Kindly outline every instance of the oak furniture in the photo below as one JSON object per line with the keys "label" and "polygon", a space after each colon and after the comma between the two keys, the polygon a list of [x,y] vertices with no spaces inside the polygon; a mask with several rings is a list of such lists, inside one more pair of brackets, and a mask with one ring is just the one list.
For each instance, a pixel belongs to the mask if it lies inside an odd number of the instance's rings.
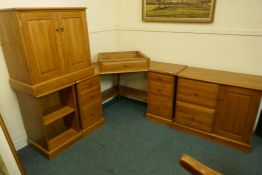
{"label": "oak furniture", "polygon": [[0,10],[0,32],[2,47],[10,77],[10,83],[16,92],[28,138],[28,142],[50,159],[59,152],[82,136],[79,119],[79,111],[82,117],[83,110],[78,111],[78,108],[83,109],[82,104],[77,100],[82,100],[82,97],[78,98],[76,88],[80,88],[85,80],[75,85],[77,80],[78,81],[94,74],[94,70],[91,66],[87,26],[86,21],[85,8],[14,8]]}
{"label": "oak furniture", "polygon": [[85,8],[60,8],[48,9],[16,8],[14,9],[5,9],[0,11],[0,32],[3,51],[9,72],[11,86],[15,89],[22,90],[35,96],[46,93],[57,88],[59,88],[75,81],[93,74],[93,70],[90,65],[90,55],[88,38],[85,12]]}
{"label": "oak furniture", "polygon": [[123,51],[121,52],[107,52],[99,53],[98,56],[98,61],[100,73],[103,74],[119,73],[134,72],[147,71],[150,63],[150,59],[140,51]]}
{"label": "oak furniture", "polygon": [[195,159],[190,156],[186,154],[182,154],[179,160],[180,165],[193,175],[222,175],[221,173],[211,168]]}
{"label": "oak furniture", "polygon": [[[103,99],[108,99],[117,95],[122,95],[136,98],[147,101],[148,105],[148,110],[146,114],[147,118],[172,126],[180,130],[197,135],[204,138],[233,147],[245,151],[250,151],[253,129],[261,97],[262,85],[262,77],[258,76],[199,68],[188,67],[180,65],[150,61],[150,66],[148,69],[148,92],[142,92],[138,90],[119,85],[108,90],[102,93]],[[95,64],[97,71],[99,71],[99,65]],[[120,91],[124,88],[124,93]],[[117,73],[116,69],[113,73]]]}
{"label": "oak furniture", "polygon": [[177,92],[174,121],[173,123],[175,128],[198,135],[205,138],[237,148],[244,151],[250,150],[254,124],[259,106],[261,97],[262,85],[262,80],[261,76],[257,76],[230,72],[214,70],[199,68],[189,67],[177,75],[178,77]]}
{"label": "oak furniture", "polygon": [[103,124],[104,124],[105,120],[102,113],[102,100],[100,84],[100,78],[99,74],[96,74],[92,76],[78,81],[77,82],[76,84],[78,101],[79,111],[79,115],[81,127],[83,133],[86,134],[94,130]]}
{"label": "oak furniture", "polygon": [[172,124],[174,108],[173,107],[173,103],[175,98],[176,86],[176,75],[180,72],[182,71],[187,67],[183,65],[165,63],[157,62],[151,62],[148,74],[148,109],[146,115],[148,119],[152,119],[171,126]]}
{"label": "oak furniture", "polygon": [[[99,62],[91,66],[87,27],[86,23],[85,8],[16,8],[0,10],[0,34],[2,46],[10,77],[10,84],[16,92],[28,138],[28,142],[46,156],[51,158],[75,141],[104,123],[101,105],[102,100],[108,99],[116,95],[125,95],[148,101],[147,118],[155,120],[169,125],[173,124],[176,128],[202,136],[212,140],[244,150],[250,149],[252,130],[261,95],[262,83],[261,77],[241,74],[195,68],[186,68],[186,66],[150,61],[148,57],[138,51],[99,53]],[[120,85],[120,74],[129,72],[148,72],[148,82],[149,88],[148,92],[130,88]],[[100,94],[100,81],[99,74],[118,74],[117,86],[110,89]]]}

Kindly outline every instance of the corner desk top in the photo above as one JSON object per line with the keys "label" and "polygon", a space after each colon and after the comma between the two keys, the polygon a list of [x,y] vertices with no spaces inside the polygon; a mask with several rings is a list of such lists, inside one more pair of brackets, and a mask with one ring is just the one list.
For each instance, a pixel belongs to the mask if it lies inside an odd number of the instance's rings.
{"label": "corner desk top", "polygon": [[[209,69],[194,67],[188,67],[184,65],[166,63],[153,61],[150,61],[150,66],[148,69],[148,71],[172,75],[174,76],[177,75],[178,77],[192,79],[202,81],[227,85],[239,87],[256,90],[262,91],[262,76],[247,74],[231,72],[217,70]],[[94,68],[95,72],[95,75],[100,74],[102,73],[99,70],[99,66],[97,62],[96,62],[92,64]]]}
{"label": "corner desk top", "polygon": [[[185,69],[186,69],[187,66],[183,65],[167,63],[152,61],[150,61],[150,68],[149,66],[148,71],[150,71],[160,73],[173,75],[177,75],[177,74]],[[91,63],[94,68],[95,75],[96,74],[102,74],[99,69],[99,65],[98,62]],[[119,72],[120,73],[133,73],[131,72]],[[112,74],[110,73],[104,73],[107,74]],[[118,73],[118,72],[114,72],[114,73]]]}
{"label": "corner desk top", "polygon": [[262,76],[254,75],[239,73],[223,71],[218,70],[208,69],[193,67],[188,67],[177,75],[179,77],[183,78],[187,78],[197,80],[204,81],[221,84],[239,87],[262,91]]}

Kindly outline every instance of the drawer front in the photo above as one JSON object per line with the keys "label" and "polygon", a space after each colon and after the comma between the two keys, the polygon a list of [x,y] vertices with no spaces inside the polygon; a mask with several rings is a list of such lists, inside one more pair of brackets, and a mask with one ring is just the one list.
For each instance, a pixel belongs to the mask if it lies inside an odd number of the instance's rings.
{"label": "drawer front", "polygon": [[218,87],[218,85],[216,84],[209,83],[198,81],[180,78],[179,77],[178,83],[177,96],[177,100],[187,102],[193,103],[199,105],[208,107],[213,108],[215,108],[217,99]]}
{"label": "drawer front", "polygon": [[159,74],[160,73],[149,72],[148,75],[149,81],[154,81],[160,83],[164,83],[173,84],[174,80],[174,77],[169,75]]}
{"label": "drawer front", "polygon": [[171,84],[163,83],[159,83],[154,81],[150,81],[149,84],[149,92],[152,93],[156,94],[160,96],[162,95],[167,97],[172,98],[173,96],[173,85]]}
{"label": "drawer front", "polygon": [[125,72],[126,71],[130,71],[136,69],[147,69],[148,67],[148,60],[146,59],[142,60],[138,60],[126,61],[108,62],[102,62],[100,67],[101,71],[107,71],[105,72],[116,71],[121,71]]}
{"label": "drawer front", "polygon": [[176,102],[176,112],[174,120],[178,123],[196,129],[204,131],[211,132],[213,127],[212,128],[213,124],[214,112],[216,110],[212,109],[203,107],[186,103],[177,101],[179,102]]}
{"label": "drawer front", "polygon": [[173,109],[173,104],[171,99],[159,97],[154,95],[150,95],[149,97],[148,108],[148,113],[161,117],[168,119],[172,119]]}
{"label": "drawer front", "polygon": [[87,128],[92,125],[96,122],[102,118],[102,106],[101,101],[97,101],[94,103],[89,105],[81,106],[80,109],[80,114],[82,130],[83,129]]}
{"label": "drawer front", "polygon": [[99,76],[94,76],[96,77],[93,77],[89,79],[82,81],[77,84],[78,91],[79,93],[83,93],[84,91],[88,91],[94,88],[99,88],[100,90],[100,80]]}
{"label": "drawer front", "polygon": [[94,88],[88,91],[83,91],[78,93],[78,97],[80,105],[83,105],[81,104],[86,105],[92,103],[95,101],[100,100],[102,100],[100,89],[101,88]]}
{"label": "drawer front", "polygon": [[153,93],[158,95],[161,96],[171,97],[171,98],[173,97],[174,87],[174,77],[169,75],[159,74],[160,73],[149,72],[148,76],[149,82],[149,93]]}

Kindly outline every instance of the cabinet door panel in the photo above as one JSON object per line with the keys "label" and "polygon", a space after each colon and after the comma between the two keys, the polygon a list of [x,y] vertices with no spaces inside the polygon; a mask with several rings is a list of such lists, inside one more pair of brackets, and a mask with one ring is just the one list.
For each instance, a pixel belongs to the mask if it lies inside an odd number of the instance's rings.
{"label": "cabinet door panel", "polygon": [[86,19],[84,11],[77,11],[73,12],[58,12],[61,24],[60,25],[60,33],[62,37],[62,41],[63,57],[64,57],[67,69],[66,70],[70,72],[73,72],[87,67],[90,66],[90,55],[88,37],[87,32]]}
{"label": "cabinet door panel", "polygon": [[57,23],[55,14],[50,12],[27,12],[19,14],[22,22],[22,29],[28,57],[29,66],[31,70],[34,83],[42,82],[43,81],[59,76],[63,74],[63,62],[60,51],[58,45],[59,45],[58,34],[56,30],[58,25]]}
{"label": "cabinet door panel", "polygon": [[226,86],[220,86],[219,89],[218,97],[217,110],[215,120],[216,118],[215,127],[215,132],[219,135],[239,141],[250,142],[250,134],[251,136],[256,114],[259,100],[258,96],[259,97],[258,93],[251,90]]}

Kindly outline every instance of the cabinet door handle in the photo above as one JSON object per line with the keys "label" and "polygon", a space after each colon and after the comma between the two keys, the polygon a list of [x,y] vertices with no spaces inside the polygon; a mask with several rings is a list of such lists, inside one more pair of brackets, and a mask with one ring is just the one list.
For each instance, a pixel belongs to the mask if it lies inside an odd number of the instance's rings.
{"label": "cabinet door handle", "polygon": [[194,95],[196,97],[200,96],[199,95],[199,94],[195,92]]}
{"label": "cabinet door handle", "polygon": [[224,97],[218,97],[218,101],[224,101]]}
{"label": "cabinet door handle", "polygon": [[63,32],[64,31],[64,27],[59,27],[61,28],[57,27],[54,29],[58,32]]}

